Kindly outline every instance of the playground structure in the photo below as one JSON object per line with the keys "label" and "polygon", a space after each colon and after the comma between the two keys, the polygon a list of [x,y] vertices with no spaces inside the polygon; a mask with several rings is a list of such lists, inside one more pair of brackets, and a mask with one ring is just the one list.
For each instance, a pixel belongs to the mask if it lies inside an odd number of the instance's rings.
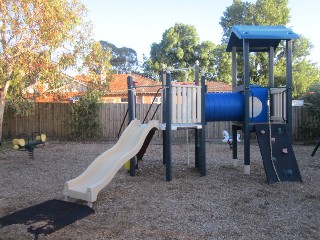
{"label": "playground structure", "polygon": [[316,153],[320,145],[320,139],[319,141],[315,147],[311,155],[312,157],[315,156]]}
{"label": "playground structure", "polygon": [[[206,159],[205,130],[206,122],[213,121],[232,121],[232,140],[237,138],[237,130],[242,130],[244,143],[244,174],[250,174],[250,132],[256,132],[267,178],[269,184],[281,181],[302,181],[291,143],[292,79],[292,40],[299,37],[289,29],[282,26],[233,26],[227,50],[232,53],[232,77],[233,93],[206,93],[205,78],[201,71],[199,64],[191,67],[195,72],[195,81],[193,85],[182,85],[173,83],[171,72],[190,68],[178,69],[167,71],[163,70],[160,75],[162,81],[160,86],[162,103],[160,120],[152,120],[147,124],[136,119],[135,110],[135,86],[132,76],[128,76],[128,101],[129,125],[122,134],[118,142],[110,149],[98,156],[80,176],[65,183],[64,194],[66,201],[70,197],[87,201],[89,206],[95,201],[100,190],[108,184],[120,168],[130,159],[130,175],[134,176],[138,166],[138,160],[142,158],[156,130],[161,130],[163,134],[163,163],[166,167],[166,181],[172,181],[172,162],[171,151],[172,131],[184,129],[195,129],[195,167],[199,169],[200,176],[206,176]],[[269,87],[264,87],[250,84],[249,63],[249,52],[267,52],[269,59]],[[286,86],[281,88],[275,88],[273,71],[274,61],[274,51],[283,39],[286,43]],[[237,86],[237,52],[243,52],[243,67],[244,85]],[[235,166],[237,162],[237,140],[233,144],[233,157]]]}
{"label": "playground structure", "polygon": [[46,135],[44,134],[40,134],[37,132],[33,132],[30,137],[26,134],[24,134],[20,135],[18,139],[13,139],[12,143],[13,145],[13,149],[23,151],[28,151],[28,155],[30,160],[33,160],[34,158],[34,149],[38,147],[43,147],[45,143],[46,139]]}

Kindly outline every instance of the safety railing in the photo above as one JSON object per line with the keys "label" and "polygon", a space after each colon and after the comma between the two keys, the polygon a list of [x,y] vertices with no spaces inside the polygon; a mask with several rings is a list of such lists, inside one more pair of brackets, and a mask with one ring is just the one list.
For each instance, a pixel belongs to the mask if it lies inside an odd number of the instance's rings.
{"label": "safety railing", "polygon": [[286,121],[287,112],[286,111],[286,105],[287,107],[286,100],[286,88],[272,88],[270,89],[271,99],[271,103],[270,101],[271,106],[270,106],[272,110],[271,115],[270,117],[272,121]]}
{"label": "safety railing", "polygon": [[183,123],[183,124],[200,123],[201,121],[201,86],[193,85],[186,85],[172,84],[172,123],[176,124]]}

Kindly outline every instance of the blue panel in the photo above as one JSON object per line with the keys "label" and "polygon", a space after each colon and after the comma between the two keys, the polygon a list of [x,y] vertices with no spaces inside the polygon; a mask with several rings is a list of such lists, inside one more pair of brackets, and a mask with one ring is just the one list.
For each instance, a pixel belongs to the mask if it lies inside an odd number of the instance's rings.
{"label": "blue panel", "polygon": [[[250,85],[250,95],[251,99],[250,99],[251,101],[253,96],[253,98],[258,98],[261,103],[261,113],[260,110],[259,105],[258,108],[254,102],[253,106],[255,109],[259,108],[259,115],[255,116],[254,115],[252,112],[252,110],[249,110],[251,116],[253,115],[254,117],[250,119],[250,122],[257,123],[264,123],[268,122],[268,107],[267,103],[268,99],[268,89],[257,85]],[[252,100],[251,102],[252,105]]]}

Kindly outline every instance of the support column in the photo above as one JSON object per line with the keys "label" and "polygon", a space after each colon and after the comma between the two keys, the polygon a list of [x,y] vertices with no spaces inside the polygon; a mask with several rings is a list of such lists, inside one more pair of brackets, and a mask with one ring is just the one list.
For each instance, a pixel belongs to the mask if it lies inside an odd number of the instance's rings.
{"label": "support column", "polygon": [[286,94],[286,105],[287,103],[286,110],[286,116],[287,126],[288,134],[291,141],[292,137],[292,40],[287,40],[286,43]]}
{"label": "support column", "polygon": [[233,88],[237,87],[237,66],[236,51],[236,47],[232,47],[232,86]]}
{"label": "support column", "polygon": [[[166,74],[164,70],[162,70],[160,74],[162,85],[164,87],[162,90],[162,97],[161,102],[162,100],[161,109],[162,107],[161,116],[161,123],[165,123],[166,115],[166,110],[165,112],[166,106],[166,87],[165,89],[166,83]],[[166,137],[166,130],[164,130],[163,132],[162,130],[163,146],[163,165],[167,164],[166,163],[166,143],[165,145]]]}
{"label": "support column", "polygon": [[249,41],[245,39],[243,41],[243,52],[244,72],[244,95],[245,101],[244,122],[244,174],[249,175],[250,173],[250,127],[249,108],[249,104],[250,86],[249,88],[250,80],[250,75],[249,70],[250,72],[249,59]]}
{"label": "support column", "polygon": [[206,176],[206,145],[205,141],[206,135],[205,126],[206,128],[205,113],[205,91],[206,93],[205,86],[205,77],[203,76],[201,76],[201,122],[202,128],[200,131],[200,160],[199,164],[200,176]]}
{"label": "support column", "polygon": [[[135,98],[134,89],[133,78],[132,76],[128,76],[127,80],[128,90],[128,111],[129,123],[133,120],[135,119]],[[135,176],[136,162],[136,157],[134,157],[130,159],[130,176]]]}
{"label": "support column", "polygon": [[[199,167],[200,155],[200,145],[199,134],[199,130],[197,129],[194,130],[195,134],[195,166],[197,168]],[[195,85],[199,85],[199,76],[200,70],[199,63],[197,60],[195,67]]]}
{"label": "support column", "polygon": [[[269,47],[268,60],[268,72],[269,84],[269,88],[273,88],[274,86],[274,47]],[[273,105],[274,101],[273,96],[272,96],[270,91],[269,90],[270,101],[269,106],[270,112],[270,116],[273,116],[274,114],[274,108],[273,110],[274,103]]]}
{"label": "support column", "polygon": [[238,166],[237,155],[237,144],[238,146],[237,139],[237,133],[238,127],[236,125],[232,125],[232,137],[233,141],[232,144],[233,160],[233,165],[234,167]]}
{"label": "support column", "polygon": [[172,133],[171,126],[172,104],[172,100],[171,95],[172,97],[171,78],[171,74],[169,71],[166,75],[166,86],[165,90],[166,100],[166,109],[165,122],[166,126],[165,131],[166,131],[164,141],[165,139],[164,145],[165,143],[165,153],[164,153],[166,168],[166,181],[171,181],[172,179],[172,168],[171,147],[171,137]]}

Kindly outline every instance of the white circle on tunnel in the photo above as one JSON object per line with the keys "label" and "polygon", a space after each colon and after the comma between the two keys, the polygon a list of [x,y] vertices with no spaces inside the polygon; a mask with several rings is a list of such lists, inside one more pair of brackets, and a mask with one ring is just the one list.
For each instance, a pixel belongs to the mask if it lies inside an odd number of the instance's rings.
{"label": "white circle on tunnel", "polygon": [[[259,116],[262,111],[262,103],[259,98],[250,96],[249,99],[249,116],[250,118],[254,118],[258,116]],[[253,107],[252,109],[252,105],[253,103]]]}

